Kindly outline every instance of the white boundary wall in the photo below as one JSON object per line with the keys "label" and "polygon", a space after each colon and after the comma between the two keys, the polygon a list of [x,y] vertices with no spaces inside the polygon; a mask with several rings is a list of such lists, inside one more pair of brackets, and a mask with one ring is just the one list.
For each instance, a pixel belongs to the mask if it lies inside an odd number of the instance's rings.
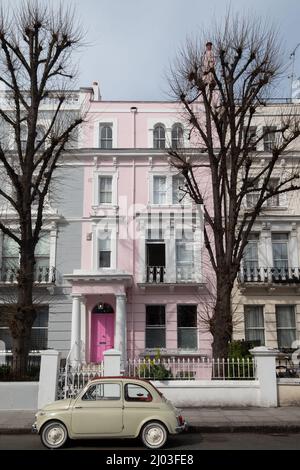
{"label": "white boundary wall", "polygon": [[245,381],[203,380],[195,381],[174,380],[170,381],[151,381],[164,395],[168,399],[172,401],[175,406],[184,407],[235,406],[241,407],[245,406],[261,406],[260,399],[260,386],[258,380]]}
{"label": "white boundary wall", "polygon": [[39,382],[0,382],[0,410],[36,410],[38,407],[38,398]]}

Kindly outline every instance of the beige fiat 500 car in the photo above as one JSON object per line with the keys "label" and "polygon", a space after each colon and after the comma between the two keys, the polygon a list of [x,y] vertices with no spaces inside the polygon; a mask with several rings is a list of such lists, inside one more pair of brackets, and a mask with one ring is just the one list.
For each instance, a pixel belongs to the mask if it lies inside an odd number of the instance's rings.
{"label": "beige fiat 500 car", "polygon": [[75,399],[66,399],[53,402],[37,412],[35,422],[32,427],[33,431],[40,434],[42,443],[49,448],[56,449],[62,447],[68,439],[115,438],[132,438],[141,437],[143,444],[147,447],[153,449],[160,449],[166,442],[169,434],[176,434],[187,428],[187,424],[179,412],[150,382],[138,379],[113,377],[95,379],[88,383]]}

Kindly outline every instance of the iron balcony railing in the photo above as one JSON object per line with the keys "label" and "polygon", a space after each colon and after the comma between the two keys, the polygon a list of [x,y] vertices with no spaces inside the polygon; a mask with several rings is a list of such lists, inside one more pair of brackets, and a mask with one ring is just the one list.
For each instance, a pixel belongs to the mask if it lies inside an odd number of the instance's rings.
{"label": "iron balcony railing", "polygon": [[152,284],[159,284],[169,282],[183,283],[194,282],[195,280],[195,274],[194,267],[190,265],[186,266],[176,266],[176,280],[174,275],[174,280],[173,282],[169,275],[168,280],[166,278],[166,266],[146,266],[146,282]]}
{"label": "iron balcony railing", "polygon": [[244,283],[286,283],[284,284],[293,283],[300,283],[300,267],[244,267],[240,270],[238,278],[239,282]]}
{"label": "iron balcony railing", "polygon": [[166,270],[165,266],[147,266],[146,271],[146,282],[155,284],[155,283],[159,284],[165,282],[165,278]]}
{"label": "iron balcony railing", "polygon": [[[34,282],[37,284],[54,284],[56,281],[56,269],[53,267],[49,267],[43,266],[35,268],[34,277]],[[12,267],[6,268],[1,268],[0,273],[0,282],[6,284],[16,284],[18,275],[18,268]]]}

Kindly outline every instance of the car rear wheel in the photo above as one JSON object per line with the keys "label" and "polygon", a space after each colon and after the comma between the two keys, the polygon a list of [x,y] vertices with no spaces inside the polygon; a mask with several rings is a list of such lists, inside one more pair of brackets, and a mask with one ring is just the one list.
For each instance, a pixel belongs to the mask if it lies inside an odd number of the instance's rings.
{"label": "car rear wheel", "polygon": [[64,424],[58,421],[51,421],[53,422],[46,423],[42,429],[41,436],[41,440],[44,445],[48,448],[53,449],[57,449],[63,446],[66,442],[68,438],[68,433],[66,428]]}
{"label": "car rear wheel", "polygon": [[154,422],[147,423],[143,428],[141,433],[141,437],[143,444],[147,447],[151,449],[158,449],[164,446],[166,442],[168,437],[168,433],[164,425],[158,422]]}

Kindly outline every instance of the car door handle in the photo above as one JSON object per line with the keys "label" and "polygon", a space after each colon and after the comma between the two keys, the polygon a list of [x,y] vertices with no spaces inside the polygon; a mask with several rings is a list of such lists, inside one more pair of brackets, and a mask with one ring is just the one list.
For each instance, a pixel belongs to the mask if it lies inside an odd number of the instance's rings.
{"label": "car door handle", "polygon": [[99,342],[100,345],[106,344],[106,342]]}
{"label": "car door handle", "polygon": [[84,407],[80,406],[75,406],[74,408],[78,409],[82,409]]}

